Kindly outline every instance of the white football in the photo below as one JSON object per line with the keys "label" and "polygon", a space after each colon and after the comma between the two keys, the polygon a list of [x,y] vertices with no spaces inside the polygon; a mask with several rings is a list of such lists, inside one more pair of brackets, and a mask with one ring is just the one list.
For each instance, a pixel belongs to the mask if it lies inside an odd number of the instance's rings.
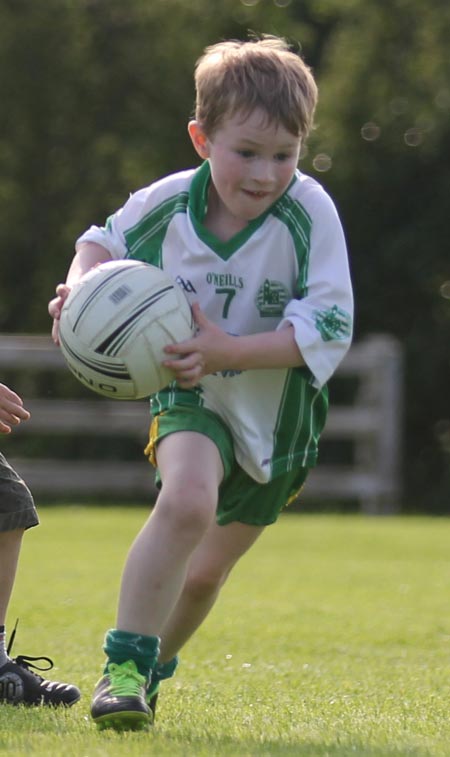
{"label": "white football", "polygon": [[60,347],[68,366],[80,382],[95,392],[107,397],[124,400],[144,398],[160,390],[173,380],[173,373],[160,364],[166,356],[162,349],[167,345],[189,339],[194,333],[194,325],[190,305],[180,286],[162,270],[144,262],[132,260],[121,260],[103,263],[89,271],[73,287],[63,307],[59,327]]}

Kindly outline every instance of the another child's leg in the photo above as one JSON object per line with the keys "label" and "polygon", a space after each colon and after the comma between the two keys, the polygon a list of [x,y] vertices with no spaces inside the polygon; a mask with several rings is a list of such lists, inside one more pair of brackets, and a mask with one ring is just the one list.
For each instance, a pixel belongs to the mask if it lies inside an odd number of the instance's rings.
{"label": "another child's leg", "polygon": [[16,529],[0,533],[0,626],[5,624],[7,611],[15,579],[24,529]]}
{"label": "another child's leg", "polygon": [[5,627],[7,611],[11,596],[15,580],[24,529],[14,529],[16,530],[7,531],[0,533],[0,668],[8,662],[8,657],[6,649],[6,634]]}
{"label": "another child's leg", "polygon": [[[193,432],[178,432],[163,438],[158,446],[158,465],[163,485],[154,511],[133,543],[128,556],[122,579],[116,628],[108,632],[104,648],[108,658],[104,677],[98,684],[92,707],[93,718],[101,726],[140,728],[151,718],[145,699],[145,690],[151,667],[155,665],[159,652],[159,636],[182,591],[190,557],[215,517],[219,485],[223,475],[223,467],[218,448],[207,436]],[[124,676],[132,681],[129,694],[117,695],[118,690],[124,691],[123,682]]]}
{"label": "another child's leg", "polygon": [[0,452],[0,703],[49,706],[64,705],[70,706],[79,700],[80,693],[77,687],[73,685],[49,681],[30,670],[30,663],[34,659],[22,654],[12,659],[8,655],[7,649],[14,637],[14,632],[10,635],[8,646],[5,625],[7,612],[15,581],[24,530],[37,526],[39,521],[31,492]]}

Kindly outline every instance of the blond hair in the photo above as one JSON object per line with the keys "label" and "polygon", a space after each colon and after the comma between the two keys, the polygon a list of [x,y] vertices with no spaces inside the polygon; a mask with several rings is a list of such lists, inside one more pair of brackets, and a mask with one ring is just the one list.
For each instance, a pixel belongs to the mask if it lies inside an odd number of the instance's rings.
{"label": "blond hair", "polygon": [[262,109],[270,123],[282,124],[293,135],[306,138],[313,126],[314,113],[317,101],[317,87],[310,69],[298,55],[291,51],[286,41],[277,37],[267,35],[260,38],[247,41],[229,40],[207,47],[197,62],[195,70],[196,100],[195,117],[208,136],[212,136],[225,117],[232,117],[241,110],[245,116],[257,108]]}

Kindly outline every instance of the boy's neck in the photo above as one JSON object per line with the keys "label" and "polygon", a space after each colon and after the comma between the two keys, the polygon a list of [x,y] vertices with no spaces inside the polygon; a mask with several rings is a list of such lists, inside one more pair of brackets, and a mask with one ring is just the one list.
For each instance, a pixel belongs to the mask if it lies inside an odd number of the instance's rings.
{"label": "boy's neck", "polygon": [[227,242],[246,227],[249,223],[231,215],[223,205],[212,184],[210,185],[208,196],[208,204],[203,223],[206,229],[222,242]]}

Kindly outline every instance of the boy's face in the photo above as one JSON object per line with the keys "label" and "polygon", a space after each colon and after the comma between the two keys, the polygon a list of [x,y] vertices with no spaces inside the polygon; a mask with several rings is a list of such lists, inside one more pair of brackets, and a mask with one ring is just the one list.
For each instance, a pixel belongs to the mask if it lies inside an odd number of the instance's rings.
{"label": "boy's face", "polygon": [[265,114],[257,109],[245,117],[240,113],[226,119],[210,139],[204,135],[198,122],[192,122],[189,126],[190,136],[199,155],[210,162],[212,183],[216,201],[213,205],[222,216],[222,220],[228,216],[231,226],[245,225],[268,209],[284,192],[290,184],[298,163],[301,140],[288,131],[281,124],[268,123]]}

